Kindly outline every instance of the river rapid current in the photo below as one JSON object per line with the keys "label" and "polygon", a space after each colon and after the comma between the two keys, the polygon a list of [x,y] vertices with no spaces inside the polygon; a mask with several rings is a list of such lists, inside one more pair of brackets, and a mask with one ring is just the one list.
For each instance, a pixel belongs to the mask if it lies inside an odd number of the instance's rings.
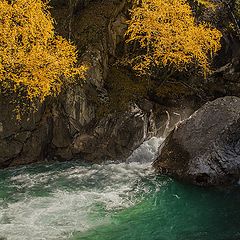
{"label": "river rapid current", "polygon": [[180,183],[165,176],[156,175],[151,167],[151,163],[155,158],[158,147],[162,143],[162,138],[152,138],[137,149],[125,163],[111,163],[88,165],[77,161],[73,162],[33,165],[3,170],[0,171],[0,239],[15,240],[72,240],[76,239],[83,240],[240,240],[240,190],[238,186],[226,190],[218,189],[206,189]]}

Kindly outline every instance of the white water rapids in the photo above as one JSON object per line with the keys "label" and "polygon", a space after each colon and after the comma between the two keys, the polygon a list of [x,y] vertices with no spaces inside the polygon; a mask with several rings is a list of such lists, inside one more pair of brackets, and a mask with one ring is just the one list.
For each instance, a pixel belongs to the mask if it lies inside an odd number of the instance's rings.
{"label": "white water rapids", "polygon": [[[127,159],[127,163],[111,163],[100,165],[84,165],[77,163],[66,163],[23,167],[0,172],[4,177],[0,181],[0,239],[17,240],[53,240],[70,239],[75,232],[83,232],[100,225],[105,224],[110,220],[110,213],[118,211],[132,206],[141,200],[147,192],[154,191],[141,180],[151,175],[150,181],[154,181],[153,173],[151,167],[151,163],[154,159],[158,148],[163,139],[153,138],[144,143]],[[153,190],[157,191],[157,187]]]}

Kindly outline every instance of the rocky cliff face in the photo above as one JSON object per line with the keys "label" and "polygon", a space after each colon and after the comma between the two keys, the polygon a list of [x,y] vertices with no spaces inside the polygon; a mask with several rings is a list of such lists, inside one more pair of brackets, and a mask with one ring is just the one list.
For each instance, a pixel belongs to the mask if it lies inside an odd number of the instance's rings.
{"label": "rocky cliff face", "polygon": [[[27,115],[19,122],[14,115],[10,97],[0,97],[0,168],[22,164],[52,160],[68,160],[76,158],[87,161],[96,162],[107,160],[123,160],[146,139],[153,135],[166,135],[177,122],[184,119],[205,102],[220,96],[231,95],[238,95],[240,91],[239,49],[240,44],[238,38],[230,33],[224,31],[223,48],[215,63],[217,69],[207,81],[186,76],[177,76],[176,81],[159,83],[163,92],[162,96],[148,95],[148,100],[132,104],[131,108],[122,113],[116,112],[98,116],[98,110],[102,103],[109,100],[109,89],[105,86],[112,72],[108,70],[126,50],[123,41],[126,24],[128,4],[126,0],[50,0],[52,7],[51,11],[56,22],[56,31],[76,44],[81,54],[79,61],[88,64],[89,68],[85,82],[80,81],[62,92],[56,99],[50,99],[39,107],[38,112]],[[221,27],[221,13],[215,20],[207,13],[199,16],[207,21],[215,21],[217,26]],[[228,16],[223,10],[219,10],[227,20]],[[118,83],[118,79],[113,79],[113,73],[110,79]],[[181,85],[179,94],[176,93]]]}
{"label": "rocky cliff face", "polygon": [[75,158],[79,158],[86,161],[99,162],[105,160],[122,160],[125,158],[146,139],[149,137],[154,125],[151,116],[151,108],[143,110],[136,105],[129,110],[122,114],[116,113],[109,114],[100,118],[96,116],[96,100],[102,96],[106,98],[108,94],[104,86],[108,70],[109,59],[115,55],[116,47],[118,43],[123,37],[123,33],[126,26],[124,22],[125,18],[124,13],[125,1],[116,0],[96,1],[82,1],[53,1],[53,14],[57,22],[57,31],[66,37],[68,37],[77,44],[78,47],[83,53],[80,61],[88,63],[89,68],[85,83],[79,83],[64,91],[57,99],[47,102],[40,106],[38,112],[25,117],[21,121],[17,121],[13,113],[13,107],[9,98],[1,98],[0,107],[0,168],[4,167],[56,159],[61,160],[69,160]]}

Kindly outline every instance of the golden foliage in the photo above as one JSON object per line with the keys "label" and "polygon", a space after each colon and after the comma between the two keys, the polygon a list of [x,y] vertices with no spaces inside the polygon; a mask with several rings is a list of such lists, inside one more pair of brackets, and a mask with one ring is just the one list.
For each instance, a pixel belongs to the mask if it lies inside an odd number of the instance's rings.
{"label": "golden foliage", "polygon": [[198,24],[196,23],[189,5],[185,0],[142,0],[141,3],[138,2],[133,9],[131,13],[131,19],[128,24],[128,29],[126,34],[128,43],[139,43],[141,54],[131,60],[134,69],[143,74],[151,71],[152,67],[169,67],[181,71],[185,70],[192,65],[197,66],[206,74],[210,69],[209,62],[209,58],[219,50],[221,46],[220,44],[221,34],[217,29],[211,27],[205,23]]}
{"label": "golden foliage", "polygon": [[82,77],[86,69],[84,66],[76,67],[77,59],[77,54],[75,46],[71,45],[68,41],[59,36],[54,35],[53,19],[51,17],[46,3],[41,0],[13,0],[15,1],[0,0],[0,84],[4,91],[17,93],[20,97],[24,97],[31,102],[37,99],[43,101],[47,96],[59,94],[62,85],[68,84],[75,75]]}

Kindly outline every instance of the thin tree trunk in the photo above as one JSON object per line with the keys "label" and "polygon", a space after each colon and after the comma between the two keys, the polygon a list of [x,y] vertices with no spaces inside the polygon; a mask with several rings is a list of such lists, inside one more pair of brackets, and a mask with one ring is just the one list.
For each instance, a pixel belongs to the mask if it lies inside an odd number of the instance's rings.
{"label": "thin tree trunk", "polygon": [[72,0],[69,0],[69,17],[68,32],[68,37],[69,41],[71,41],[72,29],[72,23],[73,11]]}

